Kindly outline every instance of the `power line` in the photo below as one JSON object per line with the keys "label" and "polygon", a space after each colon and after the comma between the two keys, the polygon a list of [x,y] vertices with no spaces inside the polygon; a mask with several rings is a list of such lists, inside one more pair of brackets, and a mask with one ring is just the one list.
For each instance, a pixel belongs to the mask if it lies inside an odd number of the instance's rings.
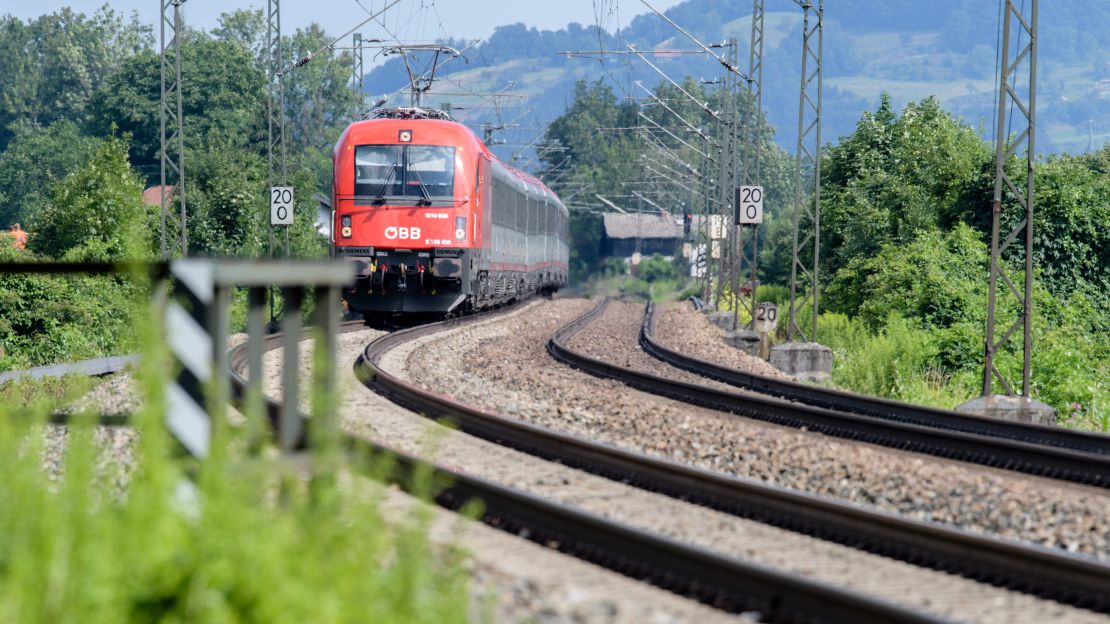
{"label": "power line", "polygon": [[347,31],[338,37],[334,38],[331,42],[317,50],[298,60],[292,65],[279,72],[284,75],[296,68],[303,66],[320,54],[326,51],[333,49],[336,43],[350,35],[372,20],[378,17],[400,2],[402,0],[393,0],[378,12],[368,17],[353,28]]}

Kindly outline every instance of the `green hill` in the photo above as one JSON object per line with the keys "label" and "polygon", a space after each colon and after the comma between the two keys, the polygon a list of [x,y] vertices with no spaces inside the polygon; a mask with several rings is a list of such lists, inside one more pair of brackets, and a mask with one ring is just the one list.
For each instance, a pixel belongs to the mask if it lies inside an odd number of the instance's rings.
{"label": "green hill", "polygon": [[[984,1],[973,7],[963,0],[938,0],[933,2],[844,0],[828,4],[825,16],[825,136],[829,141],[851,132],[862,109],[876,106],[883,91],[891,94],[897,106],[935,94],[946,107],[992,136],[995,95],[997,4]],[[497,135],[511,144],[496,148],[506,157],[519,149],[567,106],[576,79],[605,79],[623,96],[642,96],[632,82],[639,79],[650,88],[660,81],[659,75],[633,56],[611,55],[570,58],[557,52],[622,49],[630,42],[645,51],[693,47],[667,23],[651,13],[637,17],[618,33],[598,32],[597,26],[573,24],[557,31],[542,31],[519,24],[500,26],[489,39],[467,53],[467,63],[453,62],[431,94],[430,104],[461,106],[455,115],[472,126],[512,119],[526,112],[515,127]],[[1110,42],[1110,5],[1064,0],[1041,8],[1038,105],[1040,152],[1086,152],[1089,132],[1095,149],[1110,137],[1110,64],[1106,63]],[[766,21],[765,105],[780,144],[791,150],[795,141],[801,16],[793,1],[768,0]],[[669,16],[706,43],[736,37],[741,49],[741,66],[746,68],[751,5],[710,0],[689,0],[666,11]],[[721,67],[707,57],[656,55],[651,61],[676,79],[688,74],[708,81],[719,76]],[[400,60],[393,59],[367,75],[367,90],[375,96],[401,90],[408,81]],[[499,106],[459,93],[493,91],[507,87],[506,91],[524,96],[523,102],[499,97]]]}

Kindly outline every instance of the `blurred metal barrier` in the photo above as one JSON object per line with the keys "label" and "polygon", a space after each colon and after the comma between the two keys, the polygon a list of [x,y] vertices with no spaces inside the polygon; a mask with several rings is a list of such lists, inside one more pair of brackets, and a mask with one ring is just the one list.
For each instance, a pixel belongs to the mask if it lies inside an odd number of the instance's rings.
{"label": "blurred metal barrier", "polygon": [[[263,340],[267,332],[265,317],[268,289],[276,286],[285,307],[279,326],[284,335],[282,411],[278,424],[277,438],[282,450],[291,451],[303,435],[303,424],[298,412],[300,393],[299,366],[299,343],[302,338],[302,316],[310,295],[316,309],[308,329],[319,338],[317,348],[323,349],[319,370],[313,367],[313,391],[331,397],[335,386],[334,357],[338,326],[340,288],[354,282],[354,265],[340,262],[254,261],[189,259],[166,262],[142,263],[0,262],[0,274],[105,275],[131,275],[150,278],[153,304],[164,311],[166,341],[176,364],[167,385],[167,426],[190,453],[201,458],[207,454],[211,438],[213,414],[225,413],[230,385],[225,359],[228,345],[232,293],[240,288],[247,291],[248,388],[246,405],[261,404]],[[14,378],[53,376],[69,373],[108,374],[138,361],[137,356],[121,356],[6,373],[0,383]]]}
{"label": "blurred metal barrier", "polygon": [[299,372],[300,368],[299,343],[302,338],[301,319],[307,292],[313,292],[316,308],[311,326],[323,343],[315,347],[325,351],[316,361],[324,370],[314,370],[314,391],[331,396],[335,383],[334,366],[335,340],[339,319],[339,289],[354,281],[354,266],[348,263],[279,261],[271,262],[217,261],[198,259],[182,259],[170,263],[169,275],[173,294],[165,305],[167,342],[178,366],[176,375],[167,385],[167,422],[174,435],[197,457],[207,454],[211,433],[211,414],[226,406],[230,397],[230,382],[224,361],[228,347],[229,316],[232,290],[247,288],[248,375],[247,406],[260,399],[262,390],[262,341],[266,333],[264,323],[267,289],[278,288],[285,307],[279,326],[284,335],[282,386],[282,409],[276,436],[283,451],[292,451],[302,435],[303,424],[298,413],[300,393]]}

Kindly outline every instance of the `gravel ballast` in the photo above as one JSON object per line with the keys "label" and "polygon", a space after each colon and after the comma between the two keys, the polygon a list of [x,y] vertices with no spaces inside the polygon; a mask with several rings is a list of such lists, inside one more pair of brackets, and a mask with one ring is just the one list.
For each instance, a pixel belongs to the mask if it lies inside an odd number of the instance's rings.
{"label": "gravel ballast", "polygon": [[688,302],[656,303],[654,335],[656,342],[681,353],[685,353],[718,365],[773,378],[793,380],[792,376],[783,373],[765,361],[732,347],[725,342],[725,331],[710,322],[706,314],[695,312]]}
{"label": "gravel ballast", "polygon": [[[412,452],[431,453],[442,464],[633,525],[734,556],[755,561],[916,606],[966,621],[1005,622],[1021,617],[1057,621],[1105,621],[1097,615],[871,555],[660,496],[554,464],[437,426],[424,418],[390,404],[347,377],[340,418],[346,428]],[[492,575],[498,598],[517,606],[497,608],[498,621],[519,621],[522,616],[540,621],[687,621],[703,616],[690,611],[679,614],[666,605],[690,603],[646,587],[637,599],[609,591],[611,574],[578,561],[574,568],[592,571],[585,577],[569,572],[551,587],[535,582],[535,574],[567,569],[566,558],[546,550],[554,559],[537,559],[529,548],[518,561],[497,554],[504,546],[464,541],[463,545],[474,552],[476,566],[514,566]],[[438,353],[438,376],[458,372],[443,365],[452,354],[444,346],[463,334],[514,335],[520,323],[551,312],[551,303],[531,306],[506,318],[489,320],[478,327],[457,328],[444,335],[429,336],[391,351],[381,363],[391,373],[412,376],[413,370],[404,368],[427,352]],[[340,337],[339,360],[346,368],[368,340],[369,331]],[[266,388],[272,393],[279,383],[278,352],[267,355]],[[590,596],[583,604],[585,617],[572,616],[560,607],[567,596]],[[560,309],[551,321],[558,326],[589,305]],[[494,532],[494,540],[519,540]],[[420,361],[415,367],[427,371],[428,361]],[[724,615],[711,612],[711,621]],[[518,591],[529,598],[517,598]]]}
{"label": "gravel ballast", "polygon": [[[586,300],[556,300],[525,315],[513,315],[514,321],[487,325],[462,331],[412,355],[407,365],[415,381],[468,403],[548,427],[716,471],[776,484],[996,536],[1110,559],[1110,498],[1103,490],[823,436],[703,409],[633,390],[615,381],[595,378],[552,361],[544,346],[553,332],[597,304]],[[641,352],[636,341],[643,304],[615,302],[595,327],[586,328],[573,344],[586,345],[607,360],[665,367],[674,378],[684,374]]]}
{"label": "gravel ballast", "polygon": [[[469,565],[473,580],[473,603],[477,621],[513,622],[532,621],[550,623],[612,622],[626,624],[645,622],[663,624],[696,621],[709,623],[738,621],[737,618],[478,523],[466,522],[460,526],[458,516],[437,508],[431,539],[440,545],[460,545],[471,554]],[[352,364],[368,343],[384,332],[368,329],[338,336],[337,358],[341,394],[339,398],[341,425],[349,432],[364,435],[403,451],[434,457],[452,467],[471,469],[468,461],[477,458],[491,466],[502,466],[501,475],[513,473],[511,456],[518,456],[558,470],[558,467],[435,425],[425,418],[397,406],[365,388],[353,375]],[[264,392],[278,399],[281,385],[281,349],[264,354]],[[407,508],[419,502],[392,487],[389,491],[389,504]],[[301,342],[301,378],[307,380],[313,341]]]}

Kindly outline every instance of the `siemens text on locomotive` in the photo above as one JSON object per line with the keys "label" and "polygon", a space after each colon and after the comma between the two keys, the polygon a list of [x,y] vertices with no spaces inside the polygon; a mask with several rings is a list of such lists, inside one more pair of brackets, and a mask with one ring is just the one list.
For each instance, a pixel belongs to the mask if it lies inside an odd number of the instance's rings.
{"label": "siemens text on locomotive", "polygon": [[501,163],[468,127],[453,121],[444,113],[427,109],[393,109],[379,113],[377,118],[351,124],[340,137],[333,154],[334,182],[332,237],[334,253],[359,265],[359,276],[355,286],[344,295],[350,309],[369,318],[401,314],[446,314],[487,308],[538,292],[552,292],[566,284],[568,259],[568,212],[558,197],[536,178]]}

